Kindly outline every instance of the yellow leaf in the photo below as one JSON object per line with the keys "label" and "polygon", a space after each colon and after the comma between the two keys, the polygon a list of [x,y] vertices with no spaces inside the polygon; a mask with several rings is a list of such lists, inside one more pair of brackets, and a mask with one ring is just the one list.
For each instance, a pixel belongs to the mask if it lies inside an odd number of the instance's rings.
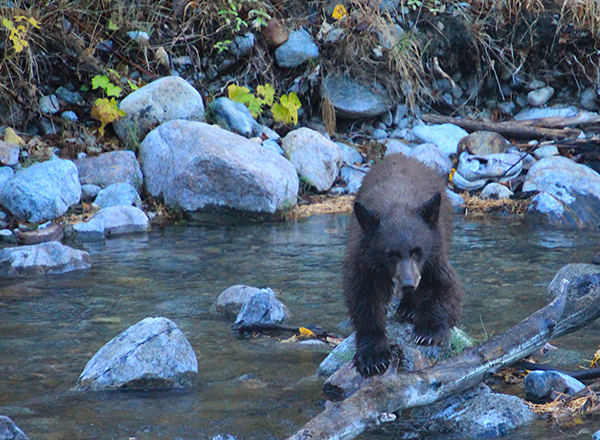
{"label": "yellow leaf", "polygon": [[300,332],[300,336],[305,337],[313,337],[316,335],[312,331],[304,327],[300,327],[299,330]]}
{"label": "yellow leaf", "polygon": [[274,103],[273,102],[275,91],[272,85],[270,84],[265,84],[264,86],[260,85],[258,86],[256,90],[259,95],[263,97],[263,101],[266,105],[270,106]]}
{"label": "yellow leaf", "polygon": [[348,12],[343,4],[337,4],[334,9],[332,15],[333,19],[339,20],[343,18],[348,16]]}
{"label": "yellow leaf", "polygon": [[101,122],[101,126],[99,128],[99,132],[103,137],[104,133],[104,129],[107,124],[112,122],[125,115],[126,113],[122,110],[118,108],[118,104],[114,98],[100,98],[95,101],[95,105],[91,108],[91,116]]}
{"label": "yellow leaf", "polygon": [[5,132],[4,139],[5,142],[14,144],[23,147],[26,145],[25,141],[19,136],[16,134],[15,130],[10,127],[7,127]]}

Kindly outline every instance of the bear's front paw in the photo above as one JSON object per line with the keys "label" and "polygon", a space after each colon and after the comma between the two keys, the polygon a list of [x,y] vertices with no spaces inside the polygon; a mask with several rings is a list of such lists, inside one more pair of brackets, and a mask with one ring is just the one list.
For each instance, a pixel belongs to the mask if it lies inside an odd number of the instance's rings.
{"label": "bear's front paw", "polygon": [[383,374],[390,365],[392,357],[392,352],[389,346],[386,344],[385,346],[381,346],[374,349],[370,349],[358,350],[354,358],[354,364],[358,372],[364,377],[369,377]]}
{"label": "bear's front paw", "polygon": [[446,325],[414,325],[413,338],[416,344],[430,346],[439,345],[448,341],[449,340],[450,332]]}

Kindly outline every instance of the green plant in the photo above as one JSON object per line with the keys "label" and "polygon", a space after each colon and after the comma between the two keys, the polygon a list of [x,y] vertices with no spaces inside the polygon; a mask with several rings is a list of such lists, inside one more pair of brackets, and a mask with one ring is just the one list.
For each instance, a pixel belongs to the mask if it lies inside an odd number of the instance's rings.
{"label": "green plant", "polygon": [[247,87],[232,84],[228,88],[228,95],[231,100],[245,104],[247,106],[254,118],[258,117],[263,111],[263,106],[271,107],[271,111],[274,119],[278,122],[297,125],[298,119],[298,109],[302,106],[296,92],[292,92],[288,95],[282,95],[279,99],[279,103],[274,102],[275,92],[271,83],[256,87],[256,94],[252,94]]}
{"label": "green plant", "polygon": [[217,49],[218,53],[220,53],[226,50],[228,50],[229,47],[232,42],[231,40],[223,40],[225,41],[220,41],[216,43],[215,42],[214,48]]}
{"label": "green plant", "polygon": [[[271,17],[270,15],[257,0],[226,0],[223,7],[218,11],[218,15],[224,20],[227,27],[230,27],[234,34],[246,27],[251,27],[258,29],[267,25],[268,21]],[[218,41],[214,46],[220,53],[227,49],[231,43],[231,40]],[[243,11],[248,11],[245,20],[241,15]]]}
{"label": "green plant", "polygon": [[111,98],[98,98],[95,102],[91,110],[91,116],[101,122],[101,125],[98,130],[101,136],[104,136],[104,130],[106,125],[126,115],[126,113],[118,107],[118,103],[115,98],[119,97],[121,93],[121,88],[113,84],[106,75],[97,75],[92,80],[92,87],[94,90],[99,88],[103,90],[106,95]]}
{"label": "green plant", "polygon": [[[33,18],[28,18],[22,15],[13,17],[14,22],[5,17],[2,21],[3,26],[10,32],[9,37],[13,44],[15,52],[19,53],[23,51],[29,44],[27,40],[27,36],[30,26],[40,29],[38,22]],[[22,24],[16,25],[14,24],[24,21],[28,26]]]}

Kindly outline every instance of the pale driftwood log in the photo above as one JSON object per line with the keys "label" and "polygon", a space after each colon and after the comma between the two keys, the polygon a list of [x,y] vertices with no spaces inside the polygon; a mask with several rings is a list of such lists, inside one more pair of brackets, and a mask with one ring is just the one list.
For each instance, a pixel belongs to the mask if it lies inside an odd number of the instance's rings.
{"label": "pale driftwood log", "polygon": [[391,368],[381,377],[343,401],[332,405],[322,413],[308,422],[301,430],[287,440],[325,440],[352,439],[363,431],[395,418],[393,413],[403,409],[430,404],[477,385],[491,374],[533,353],[554,337],[566,334],[581,328],[600,317],[600,288],[593,289],[586,295],[579,297],[567,297],[569,281],[563,280],[558,295],[551,303],[512,328],[483,344],[468,350],[447,361],[423,370],[408,372],[393,372]]}
{"label": "pale driftwood log", "polygon": [[[422,115],[422,121],[437,124],[449,123],[456,125],[470,132],[479,131],[491,131],[496,132],[506,137],[517,139],[536,139],[543,138],[554,139],[575,138],[581,134],[581,130],[568,128],[560,129],[550,128],[534,125],[540,123],[535,120],[519,121],[495,122],[467,119],[430,114]],[[544,118],[558,124],[557,118]],[[575,126],[577,121],[573,118]],[[560,118],[564,123],[565,118]]]}

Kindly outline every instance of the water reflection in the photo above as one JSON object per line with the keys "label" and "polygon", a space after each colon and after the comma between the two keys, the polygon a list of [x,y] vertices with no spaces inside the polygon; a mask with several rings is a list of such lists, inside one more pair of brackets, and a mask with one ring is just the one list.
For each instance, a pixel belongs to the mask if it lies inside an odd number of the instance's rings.
{"label": "water reflection", "polygon": [[[240,339],[230,332],[230,323],[214,316],[209,309],[219,292],[236,283],[272,288],[293,313],[292,322],[303,325],[314,323],[332,331],[347,316],[340,293],[340,262],[343,254],[348,216],[319,216],[296,222],[228,227],[160,227],[145,235],[82,245],[93,257],[93,269],[56,276],[3,280],[0,288],[0,414],[10,415],[31,439],[209,438],[218,432],[246,439],[284,438],[322,410],[321,381],[311,377],[325,353],[319,350],[304,350],[267,338]],[[523,222],[499,219],[491,221],[457,221],[452,259],[466,286],[463,326],[475,336],[500,332],[545,304],[544,290],[558,269],[567,263],[590,261],[600,237],[597,232],[532,230]],[[74,394],[69,392],[89,359],[102,345],[123,330],[147,316],[165,316],[175,321],[186,335],[199,357],[200,370],[197,387],[187,392]],[[589,358],[599,342],[597,325],[555,343],[573,350],[577,358]],[[526,431],[530,437],[562,438],[556,433],[546,431],[542,421]],[[369,435],[386,438],[381,432]]]}

